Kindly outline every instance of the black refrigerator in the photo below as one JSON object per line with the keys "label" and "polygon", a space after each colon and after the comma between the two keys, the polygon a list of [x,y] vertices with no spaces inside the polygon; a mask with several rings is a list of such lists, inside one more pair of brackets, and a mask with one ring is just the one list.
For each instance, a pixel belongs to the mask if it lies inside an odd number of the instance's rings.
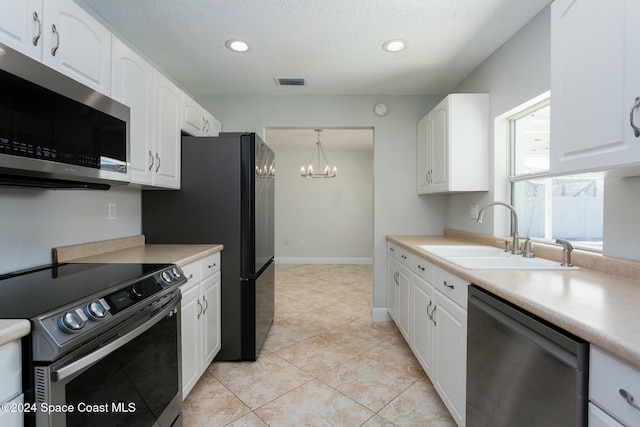
{"label": "black refrigerator", "polygon": [[142,230],[147,243],[161,243],[224,244],[221,254],[221,350],[215,359],[224,361],[256,360],[273,320],[274,314],[274,191],[275,153],[254,133],[221,133],[216,137],[182,137],[181,189],[176,191],[142,190]]}

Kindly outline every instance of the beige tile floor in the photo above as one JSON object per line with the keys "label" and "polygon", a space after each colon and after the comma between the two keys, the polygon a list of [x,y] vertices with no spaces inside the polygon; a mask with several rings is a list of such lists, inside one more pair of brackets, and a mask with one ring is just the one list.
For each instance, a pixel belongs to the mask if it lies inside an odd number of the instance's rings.
{"label": "beige tile floor", "polygon": [[371,322],[372,279],[371,266],[353,265],[296,265],[278,264],[276,268],[275,321],[256,362],[213,362],[184,402],[184,427],[217,426],[345,426],[399,426],[455,426],[454,422],[393,322]]}

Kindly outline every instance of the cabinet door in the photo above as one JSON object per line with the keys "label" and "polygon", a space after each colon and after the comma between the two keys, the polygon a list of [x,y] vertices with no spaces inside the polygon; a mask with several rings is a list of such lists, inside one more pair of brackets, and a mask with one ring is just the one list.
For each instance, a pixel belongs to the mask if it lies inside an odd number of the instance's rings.
{"label": "cabinet door", "polygon": [[410,340],[410,300],[411,284],[410,280],[411,274],[406,268],[401,267],[398,269],[397,302],[397,322],[400,330],[408,343]]}
{"label": "cabinet door", "polygon": [[[0,425],[3,427],[24,427],[24,417],[23,412],[17,411],[0,411]],[[12,407],[20,407],[24,402],[24,395],[20,394],[9,402],[8,403],[10,408]]]}
{"label": "cabinet door", "polygon": [[392,319],[397,322],[397,317],[396,313],[397,307],[398,279],[398,270],[396,262],[392,260],[391,256],[388,256],[388,262],[387,269],[388,273],[387,290],[387,310]]}
{"label": "cabinet door", "polygon": [[44,14],[43,47],[42,62],[48,66],[106,95],[110,95],[111,47],[111,33],[103,26],[74,2],[70,0],[45,0],[43,14]]}
{"label": "cabinet door", "polygon": [[181,129],[193,136],[202,136],[204,135],[203,131],[205,127],[205,117],[202,108],[190,97],[186,94],[182,92],[182,122]]}
{"label": "cabinet door", "polygon": [[213,276],[208,277],[201,282],[202,297],[204,308],[202,321],[203,339],[204,348],[203,349],[203,361],[202,372],[206,369],[213,360],[221,347],[220,334],[220,272],[216,272]]}
{"label": "cabinet door", "polygon": [[200,369],[202,353],[200,317],[202,316],[203,307],[200,298],[200,287],[198,283],[194,285],[189,282],[183,288],[182,292],[181,311],[182,367],[182,379],[183,399],[185,399],[190,391],[199,379],[201,373]]}
{"label": "cabinet door", "polygon": [[433,291],[433,287],[423,280],[413,275],[412,292],[412,312],[411,345],[415,355],[427,375],[432,379],[433,353],[433,323],[430,316],[431,311],[434,307],[432,299]]}
{"label": "cabinet door", "polygon": [[152,121],[153,91],[153,67],[122,42],[114,37],[112,43],[113,50],[112,59],[112,98],[130,107],[130,155],[131,181],[140,184],[151,184],[153,180],[152,168],[154,161],[154,157],[151,125]]}
{"label": "cabinet door", "polygon": [[435,370],[434,385],[440,396],[459,426],[463,426],[465,421],[466,403],[466,356],[467,312],[436,290],[434,296],[436,308],[433,314],[435,321],[435,352],[434,359]]}
{"label": "cabinet door", "polygon": [[428,194],[430,191],[431,157],[430,148],[431,150],[430,139],[430,122],[431,116],[428,114],[418,122],[417,129],[417,194]]}
{"label": "cabinet door", "polygon": [[[640,42],[640,3],[635,0],[613,0],[605,2],[597,0],[555,0],[551,6],[551,88],[552,92],[550,166],[551,173],[556,175],[606,169],[640,163],[640,138],[636,138],[630,124],[631,109],[640,93],[640,56],[636,53]],[[640,114],[636,111],[633,118],[636,124],[640,123]]]}
{"label": "cabinet door", "polygon": [[36,60],[41,61],[42,55],[42,39],[43,25],[42,0],[24,0],[20,1],[12,0],[0,0],[0,37],[0,41],[10,47]]}
{"label": "cabinet door", "polygon": [[431,126],[432,162],[431,185],[431,192],[440,192],[448,190],[449,164],[448,148],[449,144],[449,98],[447,97],[431,111],[430,115],[431,119]]}
{"label": "cabinet door", "polygon": [[155,150],[154,157],[156,162],[153,171],[155,172],[154,183],[159,186],[176,189],[180,187],[180,131],[181,109],[181,90],[160,73],[155,70],[154,75],[155,82],[154,87],[154,122],[153,120]]}
{"label": "cabinet door", "polygon": [[606,413],[599,408],[591,402],[589,402],[588,407],[588,427],[624,427],[623,425]]}
{"label": "cabinet door", "polygon": [[218,136],[221,131],[221,125],[220,121],[207,111],[205,109],[205,136]]}

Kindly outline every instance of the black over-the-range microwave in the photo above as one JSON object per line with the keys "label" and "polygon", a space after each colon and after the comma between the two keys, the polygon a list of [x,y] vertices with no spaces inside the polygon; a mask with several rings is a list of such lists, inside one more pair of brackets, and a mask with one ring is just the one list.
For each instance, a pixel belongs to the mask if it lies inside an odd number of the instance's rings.
{"label": "black over-the-range microwave", "polygon": [[129,131],[130,111],[128,107],[0,43],[0,185],[52,188],[82,188],[109,189],[111,185],[126,185],[130,180],[130,142]]}

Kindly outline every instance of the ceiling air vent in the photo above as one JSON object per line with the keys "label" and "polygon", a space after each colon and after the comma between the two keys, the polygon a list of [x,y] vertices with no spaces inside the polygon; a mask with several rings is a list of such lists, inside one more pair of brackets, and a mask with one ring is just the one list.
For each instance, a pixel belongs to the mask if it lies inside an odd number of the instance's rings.
{"label": "ceiling air vent", "polygon": [[275,82],[277,86],[305,86],[305,79],[301,78],[274,78]]}

